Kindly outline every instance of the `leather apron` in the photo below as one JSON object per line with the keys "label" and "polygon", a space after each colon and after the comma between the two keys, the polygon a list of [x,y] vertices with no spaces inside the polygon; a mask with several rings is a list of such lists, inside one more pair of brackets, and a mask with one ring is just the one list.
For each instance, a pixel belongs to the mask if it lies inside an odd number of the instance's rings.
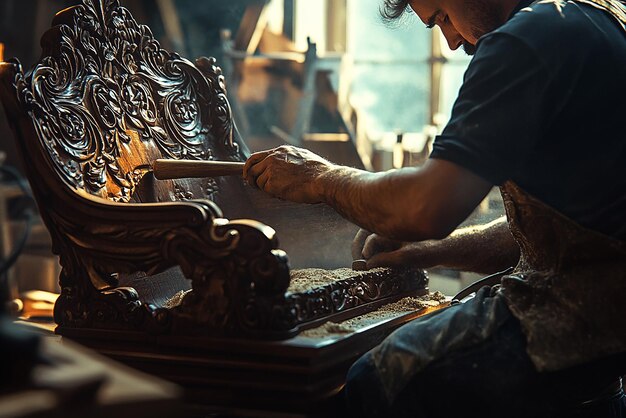
{"label": "leather apron", "polygon": [[626,351],[626,242],[584,228],[565,216],[526,193],[512,182],[507,182],[501,188],[510,230],[519,245],[521,254],[519,262],[512,274],[503,277],[500,290],[507,300],[508,307],[521,324],[527,338],[527,352],[537,369],[541,371],[558,370]]}

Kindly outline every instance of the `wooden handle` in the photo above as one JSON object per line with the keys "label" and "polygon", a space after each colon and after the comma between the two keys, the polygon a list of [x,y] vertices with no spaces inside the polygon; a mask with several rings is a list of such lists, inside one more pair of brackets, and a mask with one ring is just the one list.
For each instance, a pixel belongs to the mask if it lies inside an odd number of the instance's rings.
{"label": "wooden handle", "polygon": [[153,171],[155,178],[163,180],[169,179],[188,178],[197,178],[240,175],[243,173],[244,162],[203,161],[189,160],[180,160],[158,159],[153,164]]}

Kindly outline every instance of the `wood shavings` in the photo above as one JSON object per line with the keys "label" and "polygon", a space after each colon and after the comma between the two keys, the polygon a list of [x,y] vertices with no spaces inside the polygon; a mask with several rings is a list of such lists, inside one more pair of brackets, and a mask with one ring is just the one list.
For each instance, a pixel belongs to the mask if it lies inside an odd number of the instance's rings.
{"label": "wood shavings", "polygon": [[394,303],[389,304],[379,308],[376,312],[384,313],[385,312],[395,313],[420,310],[429,307],[435,307],[439,306],[441,302],[445,301],[445,295],[438,291],[431,294],[419,297],[406,297]]}
{"label": "wood shavings", "polygon": [[171,309],[180,305],[181,304],[184,297],[190,290],[184,290],[186,291],[181,290],[165,301],[163,308]]}

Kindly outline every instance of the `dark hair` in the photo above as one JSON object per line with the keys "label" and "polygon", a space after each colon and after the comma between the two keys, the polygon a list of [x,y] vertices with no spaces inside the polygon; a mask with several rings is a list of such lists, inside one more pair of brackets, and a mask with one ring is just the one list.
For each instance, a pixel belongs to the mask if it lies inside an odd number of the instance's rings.
{"label": "dark hair", "polygon": [[384,0],[380,8],[380,14],[384,20],[390,22],[395,20],[399,18],[406,12],[409,7],[409,0]]}

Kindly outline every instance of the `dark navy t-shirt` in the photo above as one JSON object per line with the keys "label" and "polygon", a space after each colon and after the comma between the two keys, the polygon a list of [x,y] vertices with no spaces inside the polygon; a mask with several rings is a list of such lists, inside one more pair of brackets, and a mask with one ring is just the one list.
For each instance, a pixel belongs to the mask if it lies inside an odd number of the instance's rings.
{"label": "dark navy t-shirt", "polygon": [[626,34],[618,22],[607,13],[592,6],[573,2],[544,1],[519,10],[505,25],[479,39],[476,53],[468,68],[449,123],[435,140],[431,158],[448,160],[466,168],[496,185],[511,179],[527,192],[585,227],[626,241]]}

